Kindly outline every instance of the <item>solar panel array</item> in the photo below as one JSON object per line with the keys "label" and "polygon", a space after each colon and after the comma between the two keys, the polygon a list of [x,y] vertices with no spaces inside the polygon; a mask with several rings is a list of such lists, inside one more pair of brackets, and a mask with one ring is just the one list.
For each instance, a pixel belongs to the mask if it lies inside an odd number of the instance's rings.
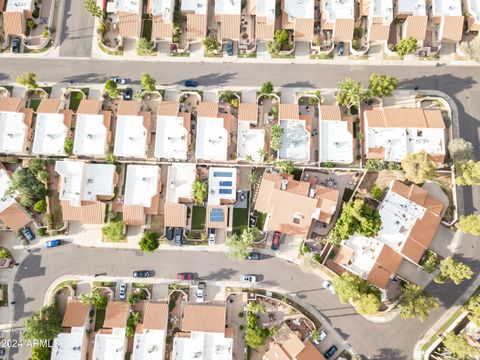
{"label": "solar panel array", "polygon": [[212,208],[210,214],[210,221],[213,222],[224,222],[224,214],[223,209],[217,208]]}

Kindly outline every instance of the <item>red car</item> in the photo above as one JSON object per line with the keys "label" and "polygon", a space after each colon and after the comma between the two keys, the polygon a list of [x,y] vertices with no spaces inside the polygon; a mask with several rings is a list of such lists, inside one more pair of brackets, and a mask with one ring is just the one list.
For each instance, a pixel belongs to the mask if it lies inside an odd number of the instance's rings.
{"label": "red car", "polygon": [[281,233],[277,231],[275,231],[272,238],[272,242],[271,249],[274,250],[278,250],[280,246],[281,238]]}
{"label": "red car", "polygon": [[181,273],[177,273],[176,278],[179,280],[194,280],[196,277],[196,273],[188,272],[185,272]]}

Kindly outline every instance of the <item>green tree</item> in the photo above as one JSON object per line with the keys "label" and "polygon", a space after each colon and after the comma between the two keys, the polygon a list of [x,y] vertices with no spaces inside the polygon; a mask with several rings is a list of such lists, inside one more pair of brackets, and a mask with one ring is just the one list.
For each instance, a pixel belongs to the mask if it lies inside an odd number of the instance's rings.
{"label": "green tree", "polygon": [[105,82],[104,89],[107,93],[110,98],[113,99],[117,98],[119,94],[118,86],[116,82],[114,80],[110,79]]}
{"label": "green tree", "polygon": [[[352,300],[354,301],[363,295],[372,294],[380,300],[380,293],[379,289],[367,281],[355,275],[351,274],[347,272],[344,272],[333,280],[333,287],[341,303],[345,304]],[[367,303],[372,300],[366,300]]]}
{"label": "green tree", "polygon": [[107,296],[102,294],[100,289],[94,289],[91,294],[92,295],[81,294],[81,302],[85,304],[90,304],[96,308],[94,309],[101,310],[102,310],[106,308],[108,302],[108,298]]}
{"label": "green tree", "polygon": [[73,152],[73,150],[74,142],[72,137],[67,137],[65,138],[64,147],[64,151],[67,155],[71,155]]}
{"label": "green tree", "polygon": [[111,221],[113,222],[109,222],[106,226],[102,227],[102,233],[106,240],[112,242],[116,242],[123,241],[125,238],[123,231],[124,231],[124,223],[121,221]]}
{"label": "green tree", "polygon": [[472,158],[474,152],[474,148],[472,144],[462,138],[458,138],[450,141],[448,145],[448,148],[450,155],[454,160],[464,162],[462,161],[467,161]]}
{"label": "green tree", "polygon": [[278,124],[276,124],[271,127],[270,143],[270,147],[274,150],[277,151],[281,148],[282,144],[282,138],[284,134],[284,129]]}
{"label": "green tree", "polygon": [[254,314],[265,313],[266,311],[266,307],[264,303],[261,303],[257,301],[249,301],[247,305],[247,310],[252,313]]}
{"label": "green tree", "polygon": [[381,219],[377,209],[373,209],[361,199],[356,199],[343,204],[341,214],[334,227],[331,234],[331,241],[337,243],[348,238],[355,233],[358,233],[367,237],[375,237],[378,233],[381,227]]}
{"label": "green tree", "polygon": [[126,327],[125,336],[130,338],[134,336],[135,332],[135,328],[137,324],[140,320],[140,313],[136,311],[132,311],[129,316]]}
{"label": "green tree", "polygon": [[480,296],[475,296],[471,297],[468,303],[465,307],[469,314],[468,315],[468,319],[478,327],[480,327]]}
{"label": "green tree", "polygon": [[398,83],[398,79],[394,77],[380,74],[372,74],[370,78],[369,85],[370,95],[380,97],[391,96],[394,90],[396,90]]}
{"label": "green tree", "polygon": [[23,338],[32,341],[35,340],[41,341],[52,340],[61,332],[61,316],[55,305],[49,305],[42,308],[42,309],[36,312],[29,318],[25,320]]}
{"label": "green tree", "polygon": [[47,346],[36,346],[32,347],[31,355],[29,359],[30,360],[50,360],[51,356],[51,351],[49,347]]}
{"label": "green tree", "polygon": [[408,54],[415,53],[417,49],[418,43],[417,39],[413,37],[409,37],[399,41],[397,45],[395,46],[395,50],[398,54],[402,56]]}
{"label": "green tree", "polygon": [[402,160],[401,165],[402,168],[405,173],[405,178],[410,181],[414,183],[419,184],[426,182],[425,181],[434,177],[436,172],[437,166],[436,162],[432,158],[431,156],[424,151],[419,151],[421,152],[407,154],[407,156]]}
{"label": "green tree", "polygon": [[145,38],[140,38],[137,43],[137,54],[141,56],[144,55],[148,55],[154,52],[155,48],[155,43],[152,41]]}
{"label": "green tree", "polygon": [[139,244],[141,250],[147,252],[151,252],[155,250],[159,247],[159,239],[160,235],[157,233],[153,231],[146,231],[140,241]]}
{"label": "green tree", "polygon": [[367,294],[362,294],[357,296],[353,301],[355,307],[360,314],[372,315],[377,313],[380,307],[381,302],[379,298],[374,294],[371,293]]}
{"label": "green tree", "polygon": [[346,78],[338,83],[338,91],[335,98],[339,105],[343,105],[349,108],[353,107],[358,108],[360,104],[365,98],[366,93],[361,83],[357,82],[350,78]]}
{"label": "green tree", "polygon": [[459,334],[457,335],[452,332],[448,332],[445,336],[443,340],[443,344],[451,353],[455,355],[455,359],[462,360],[473,359],[480,355],[480,351],[478,348],[471,346],[468,342],[466,334]]}
{"label": "green tree", "polygon": [[457,227],[465,233],[470,234],[476,236],[480,236],[480,215],[476,215],[472,214],[471,215],[465,216],[464,215],[460,216],[459,223],[458,221]]}
{"label": "green tree", "polygon": [[141,77],[141,84],[143,88],[147,92],[151,92],[155,91],[156,85],[156,80],[149,75],[148,73],[144,72],[142,72]]}
{"label": "green tree", "polygon": [[439,283],[443,283],[449,279],[453,281],[458,286],[463,280],[467,279],[471,279],[473,272],[469,266],[451,257],[447,257],[440,261],[440,274],[435,277],[435,282]]}
{"label": "green tree", "polygon": [[415,284],[411,283],[406,285],[402,289],[402,295],[399,301],[400,309],[400,316],[405,319],[414,318],[418,317],[422,322],[427,318],[431,310],[435,309],[439,307],[439,303],[437,299],[433,298],[430,294],[426,292],[419,286]]}
{"label": "green tree", "polygon": [[203,44],[208,53],[212,53],[216,51],[220,50],[221,45],[216,36],[209,36],[203,40]]}
{"label": "green tree", "polygon": [[84,0],[84,5],[86,10],[94,17],[103,18],[104,14],[102,9],[98,6],[97,5],[95,0]]}
{"label": "green tree", "polygon": [[37,82],[37,76],[35,73],[31,72],[25,72],[23,73],[17,77],[16,82],[30,89],[35,89],[39,88],[39,86]]}
{"label": "green tree", "polygon": [[373,186],[370,190],[370,194],[374,199],[379,200],[382,198],[383,192],[380,187],[376,186]]}
{"label": "green tree", "polygon": [[261,94],[266,95],[272,94],[274,90],[273,84],[269,81],[268,81],[264,83],[263,83],[260,90]]}
{"label": "green tree", "polygon": [[113,164],[116,162],[116,158],[115,155],[111,152],[107,152],[105,155],[105,162],[109,164]]}
{"label": "green tree", "polygon": [[12,174],[11,181],[10,185],[7,191],[7,195],[14,195],[18,194],[20,201],[19,199],[21,205],[26,207],[31,206],[38,200],[44,198],[46,192],[44,184],[37,179],[37,177],[30,172],[25,170],[26,169],[19,168]]}
{"label": "green tree", "polygon": [[226,245],[229,249],[229,256],[234,259],[240,260],[244,260],[251,250],[252,250],[253,244],[260,232],[257,228],[245,228],[240,235],[236,234],[227,237],[226,241]]}
{"label": "green tree", "polygon": [[470,160],[462,164],[457,168],[458,174],[457,172],[456,183],[459,185],[476,185],[480,184],[480,161],[475,162],[474,160]]}
{"label": "green tree", "polygon": [[34,211],[36,211],[38,213],[44,213],[46,211],[47,207],[46,201],[43,199],[39,200],[34,204]]}
{"label": "green tree", "polygon": [[279,170],[281,173],[285,173],[292,174],[295,170],[295,168],[293,162],[288,160],[280,160],[276,162],[275,163],[275,168]]}
{"label": "green tree", "polygon": [[207,196],[207,183],[198,179],[196,179],[192,187],[192,195],[195,200],[196,205],[202,205],[204,202]]}

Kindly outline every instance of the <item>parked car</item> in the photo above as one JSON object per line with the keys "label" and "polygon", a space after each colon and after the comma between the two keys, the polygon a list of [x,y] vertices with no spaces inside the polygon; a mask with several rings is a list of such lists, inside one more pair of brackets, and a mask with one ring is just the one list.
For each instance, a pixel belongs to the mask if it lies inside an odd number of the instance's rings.
{"label": "parked car", "polygon": [[323,282],[322,285],[326,290],[333,294],[335,294],[335,293],[332,282],[327,280]]}
{"label": "parked car", "polygon": [[226,44],[226,49],[228,57],[229,56],[233,56],[233,43],[232,41],[228,41]]}
{"label": "parked car", "polygon": [[150,271],[146,270],[138,270],[133,272],[133,277],[140,278],[149,278],[151,275]]}
{"label": "parked car", "polygon": [[252,283],[256,283],[257,281],[257,277],[255,275],[245,274],[247,275],[242,275],[240,279],[241,282]]}
{"label": "parked car", "polygon": [[173,241],[174,236],[174,232],[175,228],[173,227],[167,227],[166,230],[166,236],[167,240],[171,241],[172,239]]}
{"label": "parked car", "polygon": [[202,302],[204,301],[206,284],[205,282],[200,282],[197,287],[195,302]]}
{"label": "parked car", "polygon": [[339,56],[343,56],[344,54],[345,49],[345,45],[344,42],[339,42],[338,44],[337,51],[337,55]]}
{"label": "parked car", "polygon": [[126,296],[127,285],[124,283],[122,283],[119,288],[119,299],[124,300],[125,300]]}
{"label": "parked car", "polygon": [[14,37],[11,42],[12,49],[12,53],[20,53],[21,46],[21,42],[20,38],[16,37]]}
{"label": "parked car", "polygon": [[123,94],[123,100],[131,100],[132,98],[133,93],[133,89],[131,88],[126,88]]}
{"label": "parked car", "polygon": [[210,228],[209,231],[208,244],[210,245],[214,245],[216,241],[216,229],[214,228]]}
{"label": "parked car", "polygon": [[192,272],[184,272],[180,273],[177,273],[176,278],[179,280],[194,280],[197,276],[197,274]]}
{"label": "parked car", "polygon": [[183,244],[183,229],[181,228],[175,228],[174,233],[175,244],[178,246],[182,246]]}
{"label": "parked car", "polygon": [[324,357],[327,359],[329,359],[337,352],[338,348],[334,345],[332,346],[324,353]]}
{"label": "parked car", "polygon": [[327,334],[326,330],[321,330],[319,334],[319,335],[318,339],[312,340],[314,343],[318,345],[322,341],[326,338]]}
{"label": "parked car", "polygon": [[275,231],[272,238],[272,242],[271,249],[274,250],[278,250],[280,247],[281,238],[281,234],[279,231]]}
{"label": "parked car", "polygon": [[30,227],[26,226],[22,228],[21,227],[20,231],[22,235],[27,239],[25,240],[32,241],[36,238],[34,233],[33,232]]}
{"label": "parked car", "polygon": [[112,80],[118,85],[124,85],[126,84],[126,80],[117,76],[115,76],[110,79],[111,80]]}
{"label": "parked car", "polygon": [[57,239],[53,240],[50,240],[45,242],[44,246],[45,248],[49,248],[56,247],[61,245],[61,240]]}
{"label": "parked car", "polygon": [[184,82],[184,86],[187,87],[196,87],[198,86],[198,82],[195,80],[194,80],[188,79],[190,80],[185,80]]}
{"label": "parked car", "polygon": [[262,258],[262,254],[261,254],[257,252],[253,252],[249,253],[246,257],[246,260],[261,260]]}

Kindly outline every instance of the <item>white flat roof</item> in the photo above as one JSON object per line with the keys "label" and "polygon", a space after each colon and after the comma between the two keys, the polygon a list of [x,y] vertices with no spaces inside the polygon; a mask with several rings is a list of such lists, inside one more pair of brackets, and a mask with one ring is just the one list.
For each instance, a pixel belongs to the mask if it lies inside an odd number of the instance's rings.
{"label": "white flat roof", "polygon": [[115,8],[119,11],[127,12],[132,13],[140,13],[141,11],[141,0],[114,0],[115,2]]}
{"label": "white flat roof", "polygon": [[93,164],[80,161],[65,160],[55,162],[55,170],[60,175],[62,180],[60,184],[59,194],[60,200],[69,200],[72,206],[80,206],[82,201],[93,201],[97,200],[97,196],[113,196],[113,186],[115,166],[111,164]]}
{"label": "white flat roof", "polygon": [[8,12],[22,12],[25,10],[32,10],[34,0],[8,0],[7,3],[5,11]]}
{"label": "white flat roof", "polygon": [[196,168],[195,164],[187,163],[175,163],[168,167],[168,171],[166,188],[166,203],[179,203],[179,198],[192,198],[192,187],[194,182],[196,178]]}
{"label": "white flat roof", "polygon": [[208,205],[220,205],[221,199],[230,200],[236,200],[236,188],[237,172],[236,168],[218,167],[212,167],[209,169],[208,192]]}
{"label": "white flat roof", "polygon": [[153,165],[128,165],[125,183],[124,205],[141,205],[144,207],[150,207],[152,199],[157,193],[157,185],[159,180],[160,172],[159,166]]}
{"label": "white flat roof", "polygon": [[183,160],[187,160],[188,144],[188,135],[189,131],[184,127],[184,118],[180,116],[165,116],[161,115],[157,117],[155,141],[155,157],[159,159],[159,158]]}
{"label": "white flat roof", "polygon": [[224,127],[224,118],[217,118],[199,117],[197,119],[196,150],[196,159],[210,160],[215,161],[227,161],[228,139],[230,135]]}
{"label": "white flat roof", "polygon": [[373,3],[373,7],[371,3],[370,7],[372,16],[377,17],[382,17],[385,24],[386,23],[390,23],[393,19],[393,1],[391,0],[374,0]]}
{"label": "white flat roof", "polygon": [[410,13],[415,16],[426,16],[426,1],[424,0],[398,0],[397,3],[397,9],[398,13],[406,13],[410,14]]}
{"label": "white flat roof", "polygon": [[133,355],[133,359],[138,360],[163,360],[165,356],[165,352],[166,334],[165,330],[160,330],[144,329],[142,334],[136,333],[134,337]]}
{"label": "white flat roof", "polygon": [[284,9],[287,13],[289,17],[289,22],[293,22],[296,19],[314,19],[314,0],[284,0]]}
{"label": "white flat roof", "polygon": [[323,2],[324,6],[324,11],[326,11],[328,16],[329,21],[333,22],[337,19],[354,19],[354,0],[329,0]]}
{"label": "white flat roof", "polygon": [[245,160],[248,155],[252,157],[253,161],[258,162],[262,162],[262,157],[259,152],[259,150],[264,149],[265,141],[265,133],[264,129],[254,129],[250,128],[250,121],[238,121],[237,144],[237,158],[240,160]]}
{"label": "white flat roof", "polygon": [[125,329],[115,328],[112,330],[112,334],[103,334],[97,333],[95,337],[94,345],[93,356],[92,360],[124,360],[125,346]]}
{"label": "white flat roof", "polygon": [[117,118],[116,130],[115,135],[114,154],[115,156],[135,158],[145,158],[147,154],[147,150],[148,146],[147,141],[147,130],[143,124],[144,120],[143,116],[129,115],[119,115]]}
{"label": "white flat roof", "polygon": [[469,11],[470,14],[474,16],[477,22],[480,21],[480,0],[467,0],[467,4]]}
{"label": "white flat roof", "polygon": [[6,170],[4,169],[0,169],[0,212],[1,212],[7,208],[15,202],[14,198],[10,196],[6,196],[5,194],[10,186],[11,181],[9,176]]}
{"label": "white flat roof", "polygon": [[73,153],[77,155],[90,156],[103,156],[105,153],[107,137],[107,129],[104,124],[104,119],[103,115],[91,114],[77,114],[76,118],[76,122]]}
{"label": "white flat roof", "polygon": [[231,360],[232,358],[233,338],[225,338],[224,333],[214,333],[192,332],[190,338],[174,337],[173,352],[174,353],[173,358],[176,360],[190,360],[194,359],[199,360]]}
{"label": "white flat roof", "polygon": [[241,11],[241,0],[215,0],[215,14],[218,15],[240,15]]}
{"label": "white flat roof", "polygon": [[193,12],[198,15],[206,15],[207,11],[207,0],[181,0],[181,11],[184,12]]}
{"label": "white flat roof", "polygon": [[267,23],[271,24],[275,21],[276,5],[276,0],[265,0],[261,1],[257,1],[256,4],[256,16],[262,16],[266,17],[267,21]]}
{"label": "white flat roof", "polygon": [[282,145],[279,151],[278,157],[283,160],[288,160],[302,162],[308,162],[310,158],[310,134],[306,129],[306,120],[280,120],[279,123],[284,130],[284,134],[282,137]]}
{"label": "white flat roof", "polygon": [[152,0],[152,13],[153,15],[162,16],[163,21],[166,23],[170,23],[173,16],[173,1],[171,0]]}
{"label": "white flat roof", "polygon": [[432,10],[434,16],[462,16],[462,11],[461,0],[432,0]]}
{"label": "white flat roof", "polygon": [[[85,335],[85,329],[82,327],[73,327],[70,333],[61,333],[54,339],[53,346],[51,352],[51,360],[82,360],[82,347]],[[86,352],[86,348],[84,351]]]}
{"label": "white flat roof", "polygon": [[364,279],[366,279],[377,259],[384,245],[374,238],[369,238],[355,234],[347,240],[345,241],[345,245],[354,251],[354,252],[347,267],[353,272]]}
{"label": "white flat roof", "polygon": [[325,121],[320,121],[320,134],[319,138],[320,144],[319,143],[320,151],[320,161],[324,162],[353,163],[353,135],[348,130],[348,121],[337,121],[327,120]]}
{"label": "white flat roof", "polygon": [[25,137],[27,130],[27,126],[24,121],[25,114],[21,112],[2,112],[0,114],[0,152],[7,154],[19,154],[23,153]]}
{"label": "white flat roof", "polygon": [[38,113],[36,119],[35,133],[32,151],[33,154],[44,155],[66,155],[64,148],[65,141],[69,129],[67,127],[64,123],[64,115],[56,113]]}

